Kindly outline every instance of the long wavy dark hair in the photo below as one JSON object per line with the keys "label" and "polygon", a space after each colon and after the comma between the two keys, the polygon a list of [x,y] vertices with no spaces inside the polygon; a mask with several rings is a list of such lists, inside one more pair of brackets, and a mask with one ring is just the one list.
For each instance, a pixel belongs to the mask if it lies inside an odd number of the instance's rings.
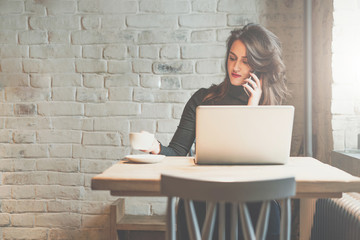
{"label": "long wavy dark hair", "polygon": [[259,105],[279,105],[290,95],[286,85],[285,66],[282,59],[282,53],[281,44],[277,36],[259,24],[254,24],[252,23],[245,26],[241,29],[236,29],[232,31],[227,41],[227,49],[225,62],[226,66],[226,76],[223,82],[217,85],[212,85],[209,89],[209,93],[203,100],[204,102],[209,101],[215,101],[222,99],[226,94],[231,84],[227,67],[230,49],[235,40],[240,40],[245,45],[247,58],[248,63],[252,70],[257,72],[258,77],[262,79],[262,95]]}

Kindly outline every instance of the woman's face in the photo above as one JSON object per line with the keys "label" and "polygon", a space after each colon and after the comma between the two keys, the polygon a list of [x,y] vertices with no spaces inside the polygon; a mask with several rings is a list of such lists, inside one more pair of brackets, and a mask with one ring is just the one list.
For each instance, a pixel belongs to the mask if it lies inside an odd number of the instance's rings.
{"label": "woman's face", "polygon": [[227,69],[231,84],[237,86],[242,85],[245,83],[245,79],[249,78],[250,74],[251,68],[248,64],[247,58],[246,55],[246,48],[242,41],[238,40],[237,40],[235,41],[234,41],[231,47],[227,61]]}

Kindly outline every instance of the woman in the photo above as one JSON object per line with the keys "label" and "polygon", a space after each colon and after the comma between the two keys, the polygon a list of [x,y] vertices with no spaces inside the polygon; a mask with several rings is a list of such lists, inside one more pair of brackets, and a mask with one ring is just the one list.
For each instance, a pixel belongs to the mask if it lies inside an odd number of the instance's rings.
{"label": "woman", "polygon": [[[179,125],[168,147],[162,145],[156,140],[151,148],[148,152],[155,154],[161,154],[169,156],[187,156],[195,139],[195,110],[197,106],[202,105],[280,105],[288,95],[288,91],[285,82],[285,67],[281,55],[281,47],[279,39],[272,33],[260,25],[256,24],[249,24],[242,28],[232,31],[227,43],[226,64],[226,76],[222,83],[218,85],[214,85],[207,89],[203,88],[198,90],[190,99],[185,106]],[[279,229],[280,209],[278,204],[274,201],[271,208],[270,221],[267,237],[267,239],[278,239]],[[179,239],[188,239],[184,215],[183,214],[183,205],[181,201],[179,207],[179,212],[178,231],[180,235]],[[256,222],[256,213],[259,209],[259,204],[253,204],[250,210],[253,216],[253,221]],[[204,216],[204,203],[197,203],[197,209],[198,215]]]}
{"label": "woman", "polygon": [[[178,128],[167,148],[156,141],[153,146],[148,152],[170,156],[187,156],[195,138],[195,110],[197,106],[202,105],[280,105],[288,95],[288,91],[285,82],[285,66],[282,60],[280,43],[277,37],[272,33],[260,25],[254,24],[248,24],[243,28],[232,31],[227,43],[226,66],[227,71],[224,81],[218,85],[213,85],[209,89],[201,88],[190,98],[185,107]],[[253,74],[254,70],[258,75]],[[249,96],[246,93],[248,90]]]}

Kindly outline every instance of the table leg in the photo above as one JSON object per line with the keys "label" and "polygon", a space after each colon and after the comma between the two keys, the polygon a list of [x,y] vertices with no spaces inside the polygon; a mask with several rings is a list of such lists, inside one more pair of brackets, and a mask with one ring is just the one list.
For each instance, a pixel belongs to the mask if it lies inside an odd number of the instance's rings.
{"label": "table leg", "polygon": [[316,198],[301,198],[300,201],[300,240],[310,240],[314,217],[316,206]]}

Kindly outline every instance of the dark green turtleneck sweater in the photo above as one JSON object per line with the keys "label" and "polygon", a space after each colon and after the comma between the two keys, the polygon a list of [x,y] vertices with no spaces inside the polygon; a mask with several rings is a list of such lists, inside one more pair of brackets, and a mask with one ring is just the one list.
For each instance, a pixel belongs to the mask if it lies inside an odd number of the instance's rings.
{"label": "dark green turtleneck sweater", "polygon": [[203,102],[204,97],[209,93],[209,89],[202,88],[195,92],[186,104],[178,127],[168,147],[161,145],[161,150],[160,154],[168,156],[185,156],[188,154],[191,147],[195,139],[195,132],[196,110],[197,106],[204,105],[247,105],[248,101],[248,97],[245,92],[242,86],[238,86],[230,85],[228,93],[220,100],[216,102]]}

